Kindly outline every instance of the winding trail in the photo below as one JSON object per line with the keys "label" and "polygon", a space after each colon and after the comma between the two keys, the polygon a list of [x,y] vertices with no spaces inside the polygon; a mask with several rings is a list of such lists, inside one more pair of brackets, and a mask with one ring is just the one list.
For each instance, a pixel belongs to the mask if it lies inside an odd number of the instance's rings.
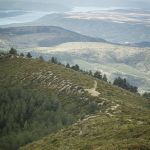
{"label": "winding trail", "polygon": [[99,96],[100,93],[97,91],[96,92],[97,86],[97,81],[95,79],[94,83],[93,88],[89,89],[85,89],[85,91],[89,92],[91,95],[92,96],[96,97]]}

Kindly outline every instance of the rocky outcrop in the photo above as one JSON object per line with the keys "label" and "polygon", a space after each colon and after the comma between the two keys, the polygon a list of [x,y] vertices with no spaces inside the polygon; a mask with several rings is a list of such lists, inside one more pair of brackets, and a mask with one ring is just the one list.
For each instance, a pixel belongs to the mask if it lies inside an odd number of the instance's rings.
{"label": "rocky outcrop", "polygon": [[53,73],[52,71],[48,71],[44,70],[46,71],[41,71],[35,72],[28,76],[27,75],[25,79],[24,77],[21,81],[22,82],[26,81],[29,78],[31,82],[31,84],[40,85],[53,89],[57,89],[57,91],[61,93],[61,92],[65,92],[67,94],[82,94],[80,95],[84,94],[85,91],[84,90],[82,87],[73,83],[69,80],[63,79],[61,76],[61,78]]}

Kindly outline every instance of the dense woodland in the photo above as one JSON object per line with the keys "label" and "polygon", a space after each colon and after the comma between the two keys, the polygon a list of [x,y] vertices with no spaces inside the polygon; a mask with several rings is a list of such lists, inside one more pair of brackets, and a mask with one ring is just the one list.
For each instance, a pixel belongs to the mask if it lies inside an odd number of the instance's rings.
{"label": "dense woodland", "polygon": [[[62,95],[57,96],[57,94],[53,92],[50,94],[45,92],[35,91],[31,89],[28,89],[20,87],[16,87],[14,88],[0,89],[0,148],[6,150],[10,150],[16,149],[20,146],[40,138],[48,133],[56,131],[62,128],[71,124],[76,120],[80,118],[85,114],[94,113],[97,109],[94,103],[90,103],[88,102],[83,105],[80,101],[80,98],[71,96],[69,97],[65,97]],[[65,100],[69,99],[71,103],[64,105],[61,100],[67,101]],[[75,101],[72,99],[78,99]],[[81,110],[82,107],[82,112]]]}

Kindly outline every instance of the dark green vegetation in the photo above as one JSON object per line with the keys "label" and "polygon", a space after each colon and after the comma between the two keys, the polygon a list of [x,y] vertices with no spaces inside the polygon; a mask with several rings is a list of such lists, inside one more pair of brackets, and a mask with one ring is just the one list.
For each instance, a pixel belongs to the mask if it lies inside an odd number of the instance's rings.
{"label": "dark green vegetation", "polygon": [[[68,96],[64,97],[63,95],[56,95],[56,93],[52,92],[41,91],[35,90],[19,87],[14,88],[0,89],[0,108],[1,112],[0,117],[0,149],[16,149],[20,146],[28,143],[38,139],[43,136],[51,132],[57,131],[63,127],[72,124],[78,117],[78,119],[82,117],[82,115],[88,114],[96,111],[96,108],[89,102],[81,104],[78,96],[76,96],[77,100],[72,96]],[[66,101],[69,99],[71,101],[67,103],[69,104],[64,104],[61,100]],[[91,108],[94,107],[94,109]]]}
{"label": "dark green vegetation", "polygon": [[29,51],[26,56],[29,58],[32,58],[32,56]]}
{"label": "dark green vegetation", "polygon": [[143,94],[143,97],[150,100],[150,93],[147,93],[147,92]]}
{"label": "dark green vegetation", "polygon": [[136,93],[138,92],[138,88],[129,84],[125,78],[123,79],[120,77],[119,77],[115,79],[113,84],[118,86],[122,88],[130,91]]}
{"label": "dark green vegetation", "polygon": [[10,53],[8,54],[17,55],[17,50],[12,47],[9,52]]}
{"label": "dark green vegetation", "polygon": [[[5,150],[9,149],[13,150],[39,139],[44,136],[50,134],[49,136],[22,149],[37,149],[41,150],[52,149],[52,150],[59,149],[65,150],[70,149],[91,149],[124,149],[134,149],[132,148],[148,150],[150,147],[150,129],[149,125],[150,121],[149,114],[149,102],[145,99],[137,95],[130,92],[111,85],[101,80],[96,79],[90,75],[68,68],[64,66],[45,62],[41,59],[33,60],[35,59],[24,58],[17,56],[8,58],[4,57],[0,59],[0,149]],[[101,94],[97,97],[93,97],[83,89],[92,89],[95,80],[97,83],[97,91]]]}

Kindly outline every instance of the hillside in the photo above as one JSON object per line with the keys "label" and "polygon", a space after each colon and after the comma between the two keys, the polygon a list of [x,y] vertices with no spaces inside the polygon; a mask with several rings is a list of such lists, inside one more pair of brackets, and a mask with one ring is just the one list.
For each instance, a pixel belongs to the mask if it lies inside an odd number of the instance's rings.
{"label": "hillside", "polygon": [[131,83],[139,88],[139,92],[142,93],[146,91],[149,92],[150,90],[150,61],[149,63],[150,57],[150,53],[149,42],[135,43],[133,44],[119,45],[107,42],[105,40],[97,38],[93,38],[86,36],[70,31],[64,29],[59,27],[49,26],[26,26],[22,27],[7,28],[0,29],[0,48],[6,51],[11,47],[15,47],[21,53],[25,53],[30,51],[34,57],[42,55],[46,60],[53,55],[59,58],[62,62],[66,63],[75,64],[77,63],[85,70],[89,69],[93,71],[99,70],[107,74],[107,75],[111,81],[117,76],[121,76],[127,78]]}
{"label": "hillside", "polygon": [[105,42],[105,40],[98,38],[93,38],[76,33],[59,27],[51,26],[26,26],[24,27],[20,27],[4,28],[0,28],[0,47],[3,48],[15,47],[20,48],[24,48],[43,47],[48,47],[56,45],[63,43],[70,42]]}
{"label": "hillside", "polygon": [[[56,65],[38,60],[23,58],[1,58],[0,61],[0,107],[0,124],[1,122],[0,131],[0,149],[6,150],[11,148],[13,150],[39,139],[49,134],[49,136],[20,149],[45,149],[93,149],[106,149],[110,146],[115,149],[119,147],[123,149],[144,148],[148,150],[150,147],[149,139],[150,131],[149,125],[150,121],[149,110],[149,102],[143,98],[127,91],[111,85],[105,82],[96,79],[87,75],[68,69],[61,65]],[[106,147],[106,141],[108,145]]]}
{"label": "hillside", "polygon": [[149,47],[145,48],[133,47],[121,45],[117,45],[108,43],[88,42],[84,43],[85,42],[67,42],[69,43],[64,43],[60,45],[49,47],[40,47],[24,49],[18,49],[20,53],[29,51],[31,52],[33,56],[38,56],[42,55],[48,61],[49,57],[54,56],[58,58],[61,62],[73,64],[79,64],[82,69],[86,70],[90,70],[94,71],[99,70],[102,72],[106,73],[109,78],[109,80],[113,81],[116,76],[120,76],[124,77],[128,79],[130,83],[138,87],[139,87],[139,92],[143,94],[143,91],[150,91],[150,49]]}
{"label": "hillside", "polygon": [[[66,129],[64,129],[60,131],[55,134],[52,134],[46,137],[39,141],[33,143],[22,148],[19,149],[22,150],[52,150],[50,149],[57,150],[70,150],[68,149],[75,150],[129,150],[149,150],[150,146],[150,137],[149,139],[150,132],[149,121],[145,121],[150,118],[144,117],[132,117],[136,115],[132,111],[132,115],[130,114],[125,115],[127,116],[120,116],[116,117],[116,115],[111,117],[109,117],[102,113],[96,114],[98,115],[89,116],[89,117],[77,122],[77,123]],[[137,116],[140,114],[136,114]]]}

